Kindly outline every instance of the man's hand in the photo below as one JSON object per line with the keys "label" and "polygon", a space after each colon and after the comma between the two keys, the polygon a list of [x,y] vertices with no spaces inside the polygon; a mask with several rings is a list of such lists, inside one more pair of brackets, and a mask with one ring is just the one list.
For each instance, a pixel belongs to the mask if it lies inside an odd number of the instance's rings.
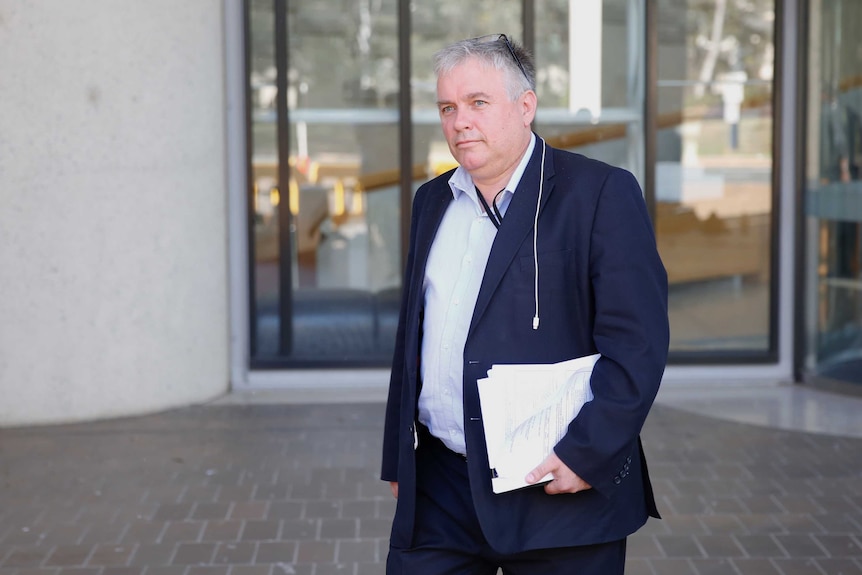
{"label": "man's hand", "polygon": [[540,480],[550,472],[554,479],[544,486],[545,492],[550,495],[562,493],[575,493],[586,490],[591,489],[590,485],[582,479],[563,463],[556,454],[552,451],[550,455],[537,467],[527,475],[526,480],[528,484],[534,484]]}
{"label": "man's hand", "polygon": [[390,483],[390,487],[393,495],[396,500],[398,497],[398,482],[392,481]]}

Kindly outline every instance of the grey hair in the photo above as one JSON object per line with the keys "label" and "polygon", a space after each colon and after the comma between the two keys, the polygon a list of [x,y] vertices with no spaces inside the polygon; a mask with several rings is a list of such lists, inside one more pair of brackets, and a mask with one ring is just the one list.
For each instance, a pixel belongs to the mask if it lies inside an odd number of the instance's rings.
{"label": "grey hair", "polygon": [[448,73],[471,58],[475,58],[484,64],[494,69],[507,72],[506,91],[511,100],[515,101],[523,92],[530,90],[535,91],[535,68],[531,54],[521,46],[509,39],[513,51],[523,67],[523,73],[504,39],[494,40],[487,36],[459,41],[443,48],[434,55],[434,70],[437,77]]}

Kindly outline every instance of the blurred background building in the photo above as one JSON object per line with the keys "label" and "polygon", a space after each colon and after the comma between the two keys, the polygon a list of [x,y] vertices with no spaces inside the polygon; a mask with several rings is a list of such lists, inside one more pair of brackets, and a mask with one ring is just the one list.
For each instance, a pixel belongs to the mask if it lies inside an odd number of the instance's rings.
{"label": "blurred background building", "polygon": [[117,417],[204,401],[233,390],[323,386],[335,393],[386,386],[395,332],[412,196],[422,182],[455,166],[438,126],[431,56],[443,44],[499,31],[525,44],[537,57],[539,109],[533,129],[552,144],[632,170],[642,185],[670,282],[671,356],[667,382],[793,381],[854,391],[862,382],[862,34],[862,4],[853,0],[498,0],[411,2],[407,0],[206,0],[133,2],[110,0],[2,1],[0,14],[0,426]]}

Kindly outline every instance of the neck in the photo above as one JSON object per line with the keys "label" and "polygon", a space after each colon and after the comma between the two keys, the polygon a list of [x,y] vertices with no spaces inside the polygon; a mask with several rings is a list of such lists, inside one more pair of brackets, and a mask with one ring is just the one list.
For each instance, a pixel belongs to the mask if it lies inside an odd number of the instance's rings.
{"label": "neck", "polygon": [[519,153],[503,172],[491,177],[484,178],[471,174],[474,184],[485,199],[490,205],[494,198],[508,183],[527,150],[531,138],[527,138]]}

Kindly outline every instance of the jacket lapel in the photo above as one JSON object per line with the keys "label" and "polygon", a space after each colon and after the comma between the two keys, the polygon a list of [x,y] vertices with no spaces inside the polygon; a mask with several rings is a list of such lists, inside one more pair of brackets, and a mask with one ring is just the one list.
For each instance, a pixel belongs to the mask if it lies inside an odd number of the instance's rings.
{"label": "jacket lapel", "polygon": [[553,189],[553,149],[547,146],[542,139],[538,138],[530,161],[513,196],[493,243],[476,303],[468,335],[469,338],[485,311],[493,294],[526,237],[532,230],[536,213],[536,206],[538,199],[543,144],[547,149],[545,158],[544,181],[540,209],[544,208]]}
{"label": "jacket lapel", "polygon": [[[453,198],[448,182],[448,177],[440,180],[442,185],[430,192],[417,221],[415,252],[415,259],[413,279],[413,293],[422,293],[421,286],[425,276],[425,270],[431,247],[440,223],[448,205]],[[422,301],[421,296],[417,301]]]}

